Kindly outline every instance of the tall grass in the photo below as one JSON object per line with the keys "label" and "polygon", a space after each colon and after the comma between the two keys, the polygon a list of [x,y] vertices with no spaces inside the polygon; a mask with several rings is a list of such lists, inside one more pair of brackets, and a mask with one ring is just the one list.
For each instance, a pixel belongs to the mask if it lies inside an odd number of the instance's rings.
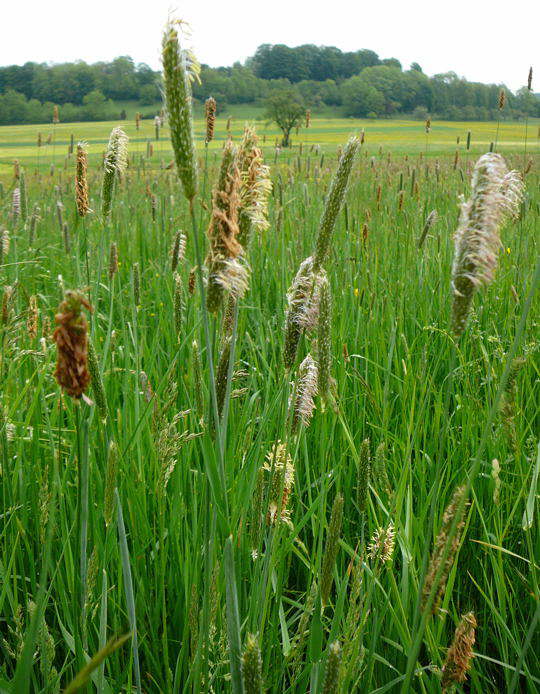
{"label": "tall grass", "polygon": [[[0,200],[1,226],[9,231],[0,262],[3,303],[0,318],[0,485],[2,497],[0,544],[0,691],[58,692],[79,675],[88,691],[231,692],[442,691],[459,661],[458,635],[466,632],[468,681],[473,691],[537,691],[540,684],[537,488],[539,472],[538,250],[539,172],[532,167],[518,218],[504,228],[498,270],[491,284],[475,293],[460,340],[451,332],[453,233],[458,226],[459,194],[469,192],[468,162],[371,152],[368,137],[356,158],[332,234],[316,240],[338,161],[306,148],[290,157],[284,149],[271,169],[270,226],[251,231],[245,262],[250,264],[249,289],[228,315],[226,300],[214,316],[206,313],[204,272],[192,294],[191,268],[200,265],[211,210],[199,204],[192,177],[186,178],[188,202],[173,169],[146,171],[143,157],[131,148],[128,168],[114,176],[102,219],[102,169],[91,160],[85,173],[85,225],[76,225],[77,199],[73,171],[25,172],[29,217],[12,214],[14,179]],[[89,350],[93,384],[80,406],[67,401],[54,380],[55,349],[50,329],[65,288],[82,290],[92,307]],[[322,283],[324,325],[298,331],[298,357],[285,370],[283,354],[288,291],[299,265],[315,250],[326,271]],[[449,522],[445,510],[462,484],[469,492],[461,531],[434,615],[422,610],[423,580],[432,546]],[[305,421],[293,422],[306,356],[324,361],[323,396],[316,396]],[[218,183],[220,160],[207,152],[200,178],[213,188]],[[59,202],[73,238],[68,250],[56,216]],[[87,494],[81,534],[80,484]],[[461,617],[476,625],[474,640]]]}

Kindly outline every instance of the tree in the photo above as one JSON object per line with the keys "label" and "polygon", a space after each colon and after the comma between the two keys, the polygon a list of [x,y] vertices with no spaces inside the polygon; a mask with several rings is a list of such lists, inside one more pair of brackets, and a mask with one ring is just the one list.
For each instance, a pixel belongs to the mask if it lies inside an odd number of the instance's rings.
{"label": "tree", "polygon": [[306,109],[302,98],[297,89],[291,87],[273,91],[264,101],[265,109],[265,117],[270,121],[275,122],[283,133],[282,144],[283,147],[288,147],[290,143],[290,133],[293,128],[300,124],[304,117]]}
{"label": "tree", "polygon": [[385,108],[385,99],[384,95],[364,78],[363,73],[359,76],[352,77],[342,84],[342,96],[345,115],[356,117],[363,117],[369,114],[380,114],[384,112]]}
{"label": "tree", "polygon": [[156,103],[160,97],[160,93],[157,85],[153,84],[147,84],[142,86],[139,90],[139,99],[142,105],[150,105]]}

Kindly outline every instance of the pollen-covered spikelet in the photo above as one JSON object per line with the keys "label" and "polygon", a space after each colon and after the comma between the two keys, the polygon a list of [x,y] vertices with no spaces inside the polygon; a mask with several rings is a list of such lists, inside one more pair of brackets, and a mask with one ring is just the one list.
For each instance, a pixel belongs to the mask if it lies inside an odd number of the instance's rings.
{"label": "pollen-covered spikelet", "polygon": [[53,334],[53,338],[57,346],[57,361],[55,375],[58,383],[71,397],[80,398],[88,387],[91,377],[88,368],[88,324],[85,316],[82,311],[83,307],[90,311],[92,310],[90,304],[80,293],[73,291],[67,291],[55,317],[55,321],[57,326]]}
{"label": "pollen-covered spikelet", "polygon": [[337,170],[331,183],[330,188],[325,201],[324,209],[320,224],[319,229],[314,256],[314,269],[318,270],[325,261],[329,253],[332,232],[344,198],[349,178],[356,153],[359,146],[359,139],[353,136],[346,145],[340,157]]}
{"label": "pollen-covered spikelet", "polygon": [[107,150],[104,160],[104,170],[102,188],[102,215],[105,220],[110,214],[114,190],[115,182],[124,172],[127,166],[127,147],[128,137],[120,127],[116,127],[111,132]]}
{"label": "pollen-covered spikelet", "polygon": [[378,528],[373,535],[368,550],[369,554],[372,559],[381,561],[382,562],[387,562],[391,561],[393,555],[395,544],[395,532],[393,524],[389,523],[386,528]]}
{"label": "pollen-covered spikelet", "polygon": [[342,494],[338,493],[335,498],[332,508],[331,516],[327,533],[321,568],[321,602],[323,606],[328,605],[333,581],[333,571],[338,552],[343,516],[344,498]]}
{"label": "pollen-covered spikelet", "polygon": [[213,313],[217,311],[222,302],[224,292],[229,292],[236,298],[241,298],[247,289],[249,273],[248,267],[239,257],[242,251],[242,247],[237,239],[239,232],[238,219],[240,176],[237,159],[237,150],[229,140],[224,147],[218,182],[214,190],[213,197],[212,213],[207,233],[210,244],[209,252],[206,261],[208,272],[207,307]]}
{"label": "pollen-covered spikelet", "polygon": [[162,55],[164,90],[171,139],[178,175],[182,183],[187,200],[192,201],[197,191],[197,170],[196,157],[193,133],[191,81],[198,78],[200,67],[195,57],[190,51],[181,48],[179,42],[178,29],[184,26],[182,22],[172,20],[167,23],[162,42]]}
{"label": "pollen-covered spikelet", "polygon": [[[464,525],[465,505],[462,505],[462,500],[465,493],[465,487],[457,487],[450,502],[444,513],[441,526],[431,555],[427,573],[423,588],[423,605],[426,605],[439,573],[438,584],[435,590],[431,612],[435,613],[438,608],[446,587],[446,583],[460,543],[461,535]],[[456,529],[453,535],[448,552],[444,551],[454,520],[459,512]],[[446,553],[446,559],[442,560]]]}
{"label": "pollen-covered spikelet", "polygon": [[262,694],[262,661],[260,648],[256,636],[252,634],[248,634],[245,648],[242,655],[241,666],[243,686],[245,694]]}
{"label": "pollen-covered spikelet", "polygon": [[297,378],[293,412],[293,430],[297,429],[299,425],[308,426],[315,410],[315,403],[314,399],[317,394],[318,368],[317,364],[309,352],[308,354],[300,365]]}
{"label": "pollen-covered spikelet", "polygon": [[272,186],[269,175],[269,167],[264,164],[262,152],[257,144],[257,137],[255,131],[252,127],[246,126],[238,154],[238,164],[241,180],[238,218],[239,228],[238,240],[245,252],[248,247],[252,230],[258,232],[266,230],[269,225],[267,217],[268,213],[268,199]]}
{"label": "pollen-covered spikelet", "polygon": [[340,642],[336,640],[330,644],[329,648],[322,690],[322,694],[335,694],[339,691],[340,671],[342,652],[342,650]]}
{"label": "pollen-covered spikelet", "polygon": [[314,262],[311,256],[302,262],[287,294],[287,300],[288,304],[286,313],[284,350],[283,357],[286,368],[292,368],[296,357],[298,343],[303,330],[310,331],[317,327],[320,311],[320,305],[321,287],[327,279],[325,271],[320,268],[318,272],[314,272]]}
{"label": "pollen-covered spikelet", "polygon": [[268,507],[266,516],[266,520],[269,525],[275,524],[278,518],[282,521],[288,521],[290,516],[290,511],[288,506],[294,483],[294,468],[292,460],[285,443],[277,441],[267,455],[263,468],[270,476],[268,480]]}
{"label": "pollen-covered spikelet", "polygon": [[83,218],[89,211],[90,213],[87,174],[87,154],[86,143],[80,141],[77,145],[76,168],[75,184],[76,194],[76,203],[78,215]]}
{"label": "pollen-covered spikelet", "polygon": [[456,629],[452,643],[448,650],[442,672],[442,679],[441,684],[443,693],[448,692],[458,683],[462,683],[466,680],[468,671],[470,670],[472,658],[474,657],[473,648],[475,641],[475,631],[477,626],[477,622],[473,612],[469,612],[461,617],[460,621]]}
{"label": "pollen-covered spikelet", "polygon": [[216,106],[217,108],[216,100],[210,96],[205,103],[205,110],[206,132],[206,138],[205,140],[207,144],[213,139],[214,135],[216,112]]}
{"label": "pollen-covered spikelet", "polygon": [[520,175],[508,171],[503,158],[496,153],[487,153],[477,160],[473,174],[471,195],[468,201],[462,203],[460,221],[454,237],[455,247],[452,271],[453,304],[452,311],[452,325],[454,333],[459,336],[464,330],[475,290],[480,286],[489,284],[494,276],[500,244],[500,229],[503,222],[517,212],[518,203],[521,199],[522,184]]}
{"label": "pollen-covered spikelet", "polygon": [[170,254],[171,258],[171,269],[173,273],[176,272],[179,263],[183,260],[185,256],[186,242],[186,235],[179,230],[175,235]]}

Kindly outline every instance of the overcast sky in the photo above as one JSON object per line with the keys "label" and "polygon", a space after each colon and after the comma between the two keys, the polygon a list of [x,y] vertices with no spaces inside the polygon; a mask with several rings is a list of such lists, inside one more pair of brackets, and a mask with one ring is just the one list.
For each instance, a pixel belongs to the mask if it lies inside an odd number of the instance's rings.
{"label": "overcast sky", "polygon": [[167,0],[94,0],[85,3],[72,0],[11,0],[4,8],[0,25],[0,65],[21,64],[27,61],[48,62],[109,60],[119,55],[129,55],[137,62],[145,62],[158,69],[161,32],[171,6],[177,16],[191,22],[192,44],[200,61],[215,66],[243,62],[262,43],[284,43],[291,46],[307,43],[336,46],[343,50],[372,49],[382,57],[397,57],[406,69],[416,60],[429,75],[452,70],[472,81],[506,83],[513,91],[526,84],[528,68],[536,62],[533,90],[540,91],[540,0],[515,0],[503,3],[499,0],[455,0],[449,3],[432,0],[372,0],[362,3],[358,0],[263,0],[206,0],[178,1],[173,5]]}

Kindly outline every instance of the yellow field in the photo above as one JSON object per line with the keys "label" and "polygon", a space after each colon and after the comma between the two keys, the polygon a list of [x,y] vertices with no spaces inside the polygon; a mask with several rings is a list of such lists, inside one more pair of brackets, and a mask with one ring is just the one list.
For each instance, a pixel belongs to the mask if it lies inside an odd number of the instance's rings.
{"label": "yellow field", "polygon": [[[309,129],[301,129],[297,135],[293,133],[293,150],[282,150],[279,156],[284,159],[302,143],[330,149],[345,141],[350,133],[365,130],[365,148],[376,155],[380,149],[403,153],[423,151],[432,156],[453,153],[457,147],[464,152],[468,130],[471,130],[471,154],[486,152],[492,142],[497,141],[497,150],[503,152],[524,152],[526,128],[524,123],[501,123],[497,132],[497,122],[465,122],[433,121],[430,134],[426,136],[423,122],[403,120],[368,120],[337,118],[329,119],[313,118]],[[24,167],[31,171],[53,164],[64,166],[72,133],[75,141],[82,140],[88,142],[90,155],[96,157],[103,152],[111,129],[117,125],[122,125],[131,139],[130,150],[146,155],[148,139],[152,142],[154,151],[151,160],[151,166],[158,167],[162,159],[167,164],[171,157],[167,126],[162,129],[159,142],[155,142],[155,131],[153,120],[144,120],[137,131],[133,121],[90,122],[59,124],[43,124],[0,127],[0,176],[5,177],[11,170],[13,160],[18,159]],[[527,129],[527,151],[536,159],[540,151],[540,120],[529,121]],[[279,134],[277,128],[260,120],[256,125],[265,148],[272,149]],[[216,139],[210,144],[211,149],[219,149],[227,135],[225,117],[220,117],[216,124]],[[246,119],[232,119],[231,130],[233,137],[240,135]],[[195,123],[197,141],[203,145],[204,122],[198,119]],[[42,137],[42,145],[38,150],[37,143],[39,132]]]}

